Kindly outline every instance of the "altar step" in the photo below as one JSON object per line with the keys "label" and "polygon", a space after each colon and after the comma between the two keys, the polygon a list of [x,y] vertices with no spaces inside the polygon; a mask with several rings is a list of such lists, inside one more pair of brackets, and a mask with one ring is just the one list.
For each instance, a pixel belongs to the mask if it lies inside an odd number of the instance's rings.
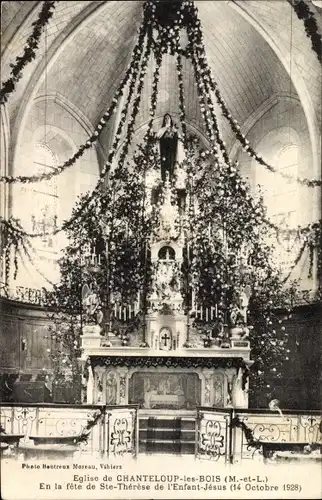
{"label": "altar step", "polygon": [[142,453],[161,453],[184,454],[194,454],[195,450],[195,419],[191,417],[169,417],[162,416],[158,417],[141,417],[139,421],[139,451]]}

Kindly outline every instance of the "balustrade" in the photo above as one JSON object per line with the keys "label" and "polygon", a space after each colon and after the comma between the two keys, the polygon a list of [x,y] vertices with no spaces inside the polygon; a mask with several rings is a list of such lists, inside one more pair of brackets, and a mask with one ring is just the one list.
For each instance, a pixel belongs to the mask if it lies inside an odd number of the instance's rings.
{"label": "balustrade", "polygon": [[10,287],[3,285],[0,289],[0,296],[16,301],[23,303],[38,305],[42,306],[45,305],[47,297],[46,289],[36,289],[22,286]]}
{"label": "balustrade", "polygon": [[[137,407],[134,405],[126,406],[52,405],[12,405],[3,403],[0,410],[0,422],[7,436],[16,435],[21,435],[20,446],[22,454],[27,446],[37,452],[37,445],[54,446],[59,445],[63,448],[64,444],[69,445],[73,443],[77,447],[76,456],[84,455],[97,456],[114,456],[131,455],[136,456],[138,443],[137,437],[138,431]],[[91,427],[92,420],[96,423]]]}
{"label": "balustrade", "polygon": [[319,411],[303,412],[285,411],[282,415],[263,410],[237,410],[229,409],[225,410],[205,408],[199,408],[197,412],[196,425],[196,457],[202,459],[208,459],[221,462],[229,462],[237,463],[246,459],[263,458],[263,449],[266,445],[274,450],[291,450],[298,447],[304,449],[304,445],[310,445],[313,449],[322,447],[322,415]]}

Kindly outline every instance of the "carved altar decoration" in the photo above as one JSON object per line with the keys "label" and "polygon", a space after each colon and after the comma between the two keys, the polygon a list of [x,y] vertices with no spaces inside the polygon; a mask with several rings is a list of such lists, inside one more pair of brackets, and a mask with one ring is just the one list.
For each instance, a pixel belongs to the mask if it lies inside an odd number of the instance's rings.
{"label": "carved altar decoration", "polygon": [[224,407],[224,377],[223,373],[215,373],[213,377],[213,387],[214,395],[213,406],[217,408],[221,408]]}
{"label": "carved altar decoration", "polygon": [[201,381],[198,374],[185,371],[165,370],[158,372],[142,371],[134,373],[131,377],[129,383],[129,403],[136,401],[140,402],[143,408],[148,409],[166,408],[179,409],[191,409],[201,404]]}
{"label": "carved altar decoration", "polygon": [[104,398],[103,391],[103,387],[106,371],[105,367],[101,366],[96,366],[94,369],[94,397],[98,404],[103,402],[103,396]]}

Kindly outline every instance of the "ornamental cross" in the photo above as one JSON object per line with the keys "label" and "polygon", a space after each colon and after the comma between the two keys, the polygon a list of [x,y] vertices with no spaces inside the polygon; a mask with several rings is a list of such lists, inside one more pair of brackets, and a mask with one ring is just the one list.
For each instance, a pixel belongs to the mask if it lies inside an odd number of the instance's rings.
{"label": "ornamental cross", "polygon": [[162,342],[163,340],[164,342],[164,344],[167,348],[167,341],[171,339],[171,337],[169,335],[165,334],[161,337]]}
{"label": "ornamental cross", "polygon": [[169,349],[171,348],[171,342],[167,342],[171,340],[171,336],[169,333],[167,329],[166,329],[162,336],[160,338],[161,341],[160,348]]}

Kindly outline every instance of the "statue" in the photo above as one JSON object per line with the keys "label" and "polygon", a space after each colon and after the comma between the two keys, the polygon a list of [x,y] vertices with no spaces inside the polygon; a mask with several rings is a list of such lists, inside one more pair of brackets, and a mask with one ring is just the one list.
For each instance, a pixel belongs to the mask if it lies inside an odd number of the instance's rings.
{"label": "statue", "polygon": [[100,305],[99,297],[97,293],[85,283],[82,288],[82,304],[83,310],[85,314],[85,322],[90,323],[100,324],[103,319],[103,314]]}
{"label": "statue", "polygon": [[113,372],[108,372],[106,380],[106,404],[116,404],[117,396],[117,385],[116,374]]}
{"label": "statue", "polygon": [[247,325],[247,313],[249,301],[250,300],[251,290],[249,285],[242,287],[238,292],[236,302],[233,306],[230,313],[230,322],[232,327],[245,326]]}
{"label": "statue", "polygon": [[184,159],[184,154],[181,139],[181,135],[178,129],[174,124],[171,115],[168,113],[164,115],[161,129],[157,132],[156,137],[159,141],[160,146],[161,168],[161,178],[163,183],[165,183],[168,175],[169,181],[172,181],[176,162],[180,163]]}
{"label": "statue", "polygon": [[159,238],[167,240],[174,239],[178,237],[180,233],[180,228],[178,227],[179,221],[179,214],[178,207],[174,204],[171,203],[171,189],[170,184],[168,180],[168,173],[166,173],[165,189],[164,196],[164,201],[161,207],[160,212],[160,221]]}
{"label": "statue", "polygon": [[238,296],[237,304],[239,308],[240,315],[245,326],[246,324],[247,326],[247,314],[248,306],[251,294],[251,290],[249,285],[247,285],[240,290]]}

